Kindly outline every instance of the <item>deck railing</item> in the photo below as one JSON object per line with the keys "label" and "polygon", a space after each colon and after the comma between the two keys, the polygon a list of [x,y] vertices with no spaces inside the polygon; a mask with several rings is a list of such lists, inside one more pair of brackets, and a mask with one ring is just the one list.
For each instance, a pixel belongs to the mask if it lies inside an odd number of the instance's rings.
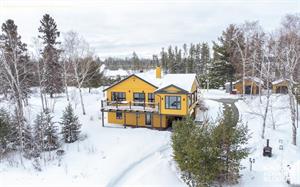
{"label": "deck railing", "polygon": [[123,101],[113,101],[103,100],[102,99],[101,104],[102,109],[107,110],[124,110],[141,111],[158,112],[159,110],[159,103],[151,102],[141,102]]}

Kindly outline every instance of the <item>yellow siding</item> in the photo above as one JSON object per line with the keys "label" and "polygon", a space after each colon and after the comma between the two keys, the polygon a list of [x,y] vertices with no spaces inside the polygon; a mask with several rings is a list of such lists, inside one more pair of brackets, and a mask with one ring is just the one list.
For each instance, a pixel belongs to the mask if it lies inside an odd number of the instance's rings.
{"label": "yellow siding", "polygon": [[[161,114],[157,113],[153,113],[152,123],[152,127],[156,128],[160,128],[161,124],[163,129],[167,127],[167,121],[168,116],[184,116],[188,115],[191,110],[195,107],[195,104],[192,105],[192,107],[188,108],[188,94],[182,93],[183,91],[173,86],[164,88],[163,93],[155,93],[155,103],[159,105],[161,110]],[[126,92],[126,101],[128,102],[133,101],[133,93],[138,92],[145,92],[145,101],[148,102],[148,93],[153,93],[157,88],[150,84],[135,76],[133,76],[113,86],[107,90],[107,99],[111,102],[111,96],[112,92]],[[125,115],[123,111],[122,119],[116,119],[116,111],[108,112],[108,122],[110,123],[123,125],[125,124],[129,126],[136,126],[137,122],[136,116],[136,112],[126,112],[126,123],[125,120]],[[165,96],[181,96],[181,109],[165,109]],[[138,127],[146,127],[145,122],[145,114],[141,111],[138,118]],[[198,85],[195,79],[191,92],[196,92]]]}
{"label": "yellow siding", "polygon": [[114,92],[125,92],[126,94],[126,101],[133,101],[133,93],[136,92],[144,92],[145,94],[145,98],[147,103],[148,101],[148,93],[153,93],[156,89],[155,87],[147,83],[140,79],[135,76],[133,76],[125,80],[119,84],[118,84],[107,90],[107,98],[110,102],[111,100],[111,93]]}
{"label": "yellow siding", "polygon": [[276,89],[279,87],[287,87],[288,86],[288,82],[286,81],[282,81],[284,82],[281,82],[277,84],[272,85],[272,92],[275,93],[276,93]]}
{"label": "yellow siding", "polygon": [[191,93],[192,93],[196,91],[197,91],[198,85],[196,80],[195,79],[192,86]]}
{"label": "yellow siding", "polygon": [[[124,125],[125,123],[125,114],[123,111],[123,114],[122,119],[116,119],[116,112],[108,112],[108,122],[110,123]],[[136,126],[137,119],[136,117],[136,113],[134,112],[126,112],[126,125],[129,126]],[[160,118],[159,114],[153,114],[153,122],[152,127],[156,128],[160,128]],[[139,114],[138,121],[138,127],[146,127],[145,122],[145,112],[144,114],[143,112]],[[166,128],[167,126],[166,119],[166,115],[162,115],[162,119],[161,117],[162,123],[162,128]]]}
{"label": "yellow siding", "polygon": [[[156,98],[160,97],[161,99],[160,105],[161,109],[161,114],[177,115],[184,116],[188,114],[187,111],[187,98],[188,98],[186,94],[159,94],[161,93],[157,94]],[[165,96],[181,96],[181,109],[166,109],[165,106]]]}
{"label": "yellow siding", "polygon": [[[257,94],[260,93],[256,91],[260,91],[255,88],[258,86],[255,82],[247,80],[245,80],[245,86],[252,86],[250,85],[254,86],[252,88],[252,94]],[[241,94],[243,93],[243,81],[236,83],[235,86],[234,86],[238,93]]]}

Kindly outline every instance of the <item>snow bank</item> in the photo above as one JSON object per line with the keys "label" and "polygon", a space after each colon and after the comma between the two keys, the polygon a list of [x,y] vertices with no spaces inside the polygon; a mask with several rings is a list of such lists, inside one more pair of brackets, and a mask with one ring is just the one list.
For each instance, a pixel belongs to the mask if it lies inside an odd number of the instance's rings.
{"label": "snow bank", "polygon": [[211,89],[207,91],[208,90],[202,89],[201,92],[201,97],[205,99],[237,99],[241,97],[239,95],[235,95],[227,93],[226,92],[225,90]]}
{"label": "snow bank", "polygon": [[300,185],[300,160],[298,161],[292,165],[291,165],[289,174],[290,178],[290,183],[294,185]]}

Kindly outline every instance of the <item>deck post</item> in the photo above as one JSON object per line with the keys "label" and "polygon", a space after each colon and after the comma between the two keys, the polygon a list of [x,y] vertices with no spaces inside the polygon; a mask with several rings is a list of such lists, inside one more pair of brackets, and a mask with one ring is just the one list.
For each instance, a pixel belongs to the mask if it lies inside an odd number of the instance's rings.
{"label": "deck post", "polygon": [[160,114],[159,113],[160,117],[160,130],[162,130],[162,115]]}
{"label": "deck post", "polygon": [[136,127],[138,127],[138,111],[136,111]]}
{"label": "deck post", "polygon": [[145,100],[144,98],[144,111],[145,109],[145,104],[146,106]]}
{"label": "deck post", "polygon": [[129,108],[131,111],[131,101],[129,101]]}
{"label": "deck post", "polygon": [[126,128],[126,110],[124,110],[124,128]]}
{"label": "deck post", "polygon": [[102,121],[102,127],[104,127],[104,107],[103,109],[104,105],[103,100],[101,100],[101,107]]}

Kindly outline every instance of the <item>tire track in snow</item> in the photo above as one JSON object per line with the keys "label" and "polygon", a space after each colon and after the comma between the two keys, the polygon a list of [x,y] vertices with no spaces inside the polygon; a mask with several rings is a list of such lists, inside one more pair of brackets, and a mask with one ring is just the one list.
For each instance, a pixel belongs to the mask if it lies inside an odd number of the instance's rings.
{"label": "tire track in snow", "polygon": [[122,179],[126,177],[128,173],[136,167],[140,165],[141,163],[155,155],[158,152],[162,153],[163,152],[170,148],[168,144],[165,144],[154,151],[150,153],[149,153],[137,161],[136,161],[132,163],[123,170],[118,174],[111,179],[106,186],[109,187],[121,186],[123,184],[118,184]]}

